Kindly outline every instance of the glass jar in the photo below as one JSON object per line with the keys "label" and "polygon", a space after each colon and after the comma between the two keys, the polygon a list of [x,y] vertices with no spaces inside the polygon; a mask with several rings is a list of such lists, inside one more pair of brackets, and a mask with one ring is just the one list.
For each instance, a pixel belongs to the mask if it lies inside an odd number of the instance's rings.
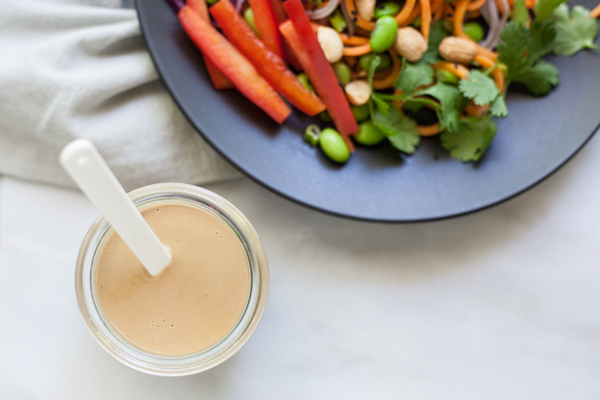
{"label": "glass jar", "polygon": [[85,237],[78,256],[76,270],[76,292],[79,308],[90,331],[102,347],[119,361],[133,368],[150,374],[168,376],[178,376],[194,374],[216,366],[232,356],[249,338],[255,329],[265,309],[268,289],[268,269],[266,256],[258,236],[251,224],[241,212],[224,198],[208,190],[191,185],[172,183],[163,183],[140,188],[128,194],[140,212],[151,207],[175,204],[191,206],[215,216],[233,231],[245,251],[249,270],[249,291],[245,308],[236,324],[220,341],[208,348],[193,354],[178,356],[157,355],[138,347],[119,334],[112,326],[103,313],[96,288],[96,270],[100,254],[114,230],[104,218],[100,218],[94,222]]}

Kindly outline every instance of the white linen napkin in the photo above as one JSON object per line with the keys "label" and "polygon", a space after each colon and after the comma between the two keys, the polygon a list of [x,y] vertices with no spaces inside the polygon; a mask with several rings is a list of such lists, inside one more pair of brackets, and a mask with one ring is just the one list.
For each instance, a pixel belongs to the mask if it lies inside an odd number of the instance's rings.
{"label": "white linen napkin", "polygon": [[134,9],[123,7],[119,0],[4,0],[0,18],[0,173],[37,181],[72,186],[72,182],[58,163],[59,152],[69,141],[82,137],[92,140],[127,190],[155,182],[174,181],[200,184],[240,175],[203,141],[181,114],[160,81],[145,46]]}

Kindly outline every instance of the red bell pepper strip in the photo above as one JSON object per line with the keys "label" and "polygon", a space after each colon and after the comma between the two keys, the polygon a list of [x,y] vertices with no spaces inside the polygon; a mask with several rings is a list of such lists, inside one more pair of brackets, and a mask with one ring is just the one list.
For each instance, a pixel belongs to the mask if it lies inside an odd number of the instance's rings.
{"label": "red bell pepper strip", "polygon": [[284,9],[282,0],[269,0],[274,13],[275,19],[279,26],[279,24],[287,19],[287,14]]}
{"label": "red bell pepper strip", "polygon": [[[219,90],[235,87],[228,78],[205,56],[203,55],[206,67],[214,87]],[[205,0],[188,0],[186,4],[195,11],[203,18],[208,22],[210,18]]]}
{"label": "red bell pepper strip", "polygon": [[[311,65],[311,59],[301,46],[301,41],[291,21],[288,20],[283,23],[279,27],[285,40],[289,43],[292,50],[296,52],[296,55],[301,65],[306,67],[305,71],[317,91],[322,90],[321,84],[314,83],[308,71],[311,71],[311,75],[313,73]],[[342,134],[342,136],[350,151],[354,151],[355,147],[354,143],[350,138],[349,134]],[[332,103],[331,108],[337,107],[335,103]],[[341,134],[343,131],[335,124]],[[351,113],[352,120],[355,121],[353,116]],[[319,82],[318,77],[315,82]],[[329,111],[331,115],[333,119],[333,114]],[[323,97],[324,101],[327,97]],[[344,97],[344,101],[346,101],[345,96]],[[329,105],[327,109],[330,109]],[[336,123],[335,119],[333,123]]]}
{"label": "red bell pepper strip", "polygon": [[201,17],[192,9],[188,6],[184,6],[178,14],[179,19],[185,31],[196,45],[234,85],[238,90],[275,120],[276,122],[281,123],[290,115],[291,110],[277,93],[258,73],[252,65],[239,51],[208,22]]}
{"label": "red bell pepper strip", "polygon": [[[284,57],[284,60],[288,62],[293,69],[300,72],[301,67],[298,61],[290,47],[288,43],[284,40],[282,40]],[[275,18],[278,26],[287,19],[287,14],[283,6],[282,0],[269,0],[273,9]]]}
{"label": "red bell pepper strip", "polygon": [[336,127],[342,136],[347,137],[357,132],[359,129],[347,99],[339,83],[331,64],[327,61],[300,0],[287,0],[284,5],[290,19],[280,25],[280,31],[295,53],[304,71],[308,76],[317,93],[326,105]]}
{"label": "red bell pepper strip", "polygon": [[325,104],[312,92],[306,89],[298,80],[294,73],[289,70],[282,59],[268,48],[255,34],[251,27],[247,24],[229,0],[221,0],[214,5],[210,7],[210,12],[219,25],[222,31],[233,45],[252,63],[262,77],[278,92],[294,106],[309,116],[313,116],[325,110]]}
{"label": "red bell pepper strip", "polygon": [[278,30],[278,25],[273,8],[269,0],[248,0],[254,16],[254,23],[260,38],[268,48],[282,59],[284,56],[281,36]]}

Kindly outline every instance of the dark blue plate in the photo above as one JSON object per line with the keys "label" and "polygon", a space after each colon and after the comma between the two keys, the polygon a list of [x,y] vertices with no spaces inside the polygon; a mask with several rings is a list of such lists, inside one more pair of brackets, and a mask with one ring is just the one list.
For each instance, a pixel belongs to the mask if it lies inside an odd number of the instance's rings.
{"label": "dark blue plate", "polygon": [[[414,155],[405,157],[385,144],[372,149],[358,147],[347,164],[341,167],[330,161],[303,140],[304,127],[313,120],[296,112],[280,127],[235,90],[217,92],[212,87],[199,52],[183,31],[175,15],[163,0],[137,1],[137,10],[146,42],[158,71],[179,107],[204,138],[223,156],[248,176],[282,196],[315,209],[341,216],[363,220],[401,222],[431,220],[455,216],[483,209],[508,199],[532,187],[554,172],[573,156],[592,136],[600,124],[600,51],[584,51],[571,58],[555,58],[551,60],[560,70],[561,84],[545,98],[535,98],[523,92],[513,91],[508,96],[509,117],[498,121],[498,132],[487,154],[477,163],[462,163],[451,158],[439,146],[437,137],[424,140]],[[593,9],[596,0],[584,0],[579,3]]]}

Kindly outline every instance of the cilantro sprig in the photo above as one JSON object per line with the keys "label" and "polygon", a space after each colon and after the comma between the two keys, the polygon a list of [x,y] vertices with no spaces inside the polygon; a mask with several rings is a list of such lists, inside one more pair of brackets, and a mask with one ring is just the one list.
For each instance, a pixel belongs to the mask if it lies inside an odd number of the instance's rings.
{"label": "cilantro sprig", "polygon": [[412,109],[417,109],[425,105],[434,109],[441,124],[444,129],[454,130],[458,129],[458,120],[466,105],[463,97],[457,87],[440,82],[435,82],[434,77],[434,72],[432,66],[423,61],[413,63],[403,60],[403,66],[400,74],[394,85],[403,94],[395,96],[387,96],[386,98],[390,100],[398,100],[404,102],[406,107]]}
{"label": "cilantro sprig", "polygon": [[474,161],[478,161],[487,150],[497,131],[497,127],[493,120],[488,117],[470,117],[461,119],[460,128],[457,132],[445,131],[440,135],[441,145],[450,152],[451,156],[464,162]]}
{"label": "cilantro sprig", "polygon": [[529,16],[529,12],[525,4],[525,0],[516,0],[514,2],[513,11],[511,15],[511,20],[521,24],[525,26],[528,22]]}
{"label": "cilantro sprig", "polygon": [[473,70],[467,75],[466,79],[461,79],[459,83],[459,89],[466,98],[473,100],[474,104],[481,105],[490,104],[489,110],[491,115],[495,117],[506,117],[508,114],[508,110],[503,95],[498,89],[494,81],[489,76],[487,72],[482,72],[478,70]]}
{"label": "cilantro sprig", "polygon": [[506,87],[512,82],[518,82],[524,85],[533,95],[546,95],[559,81],[558,71],[552,64],[540,59],[545,55],[551,52],[555,33],[548,21],[534,22],[529,30],[520,22],[512,21],[506,25],[501,35],[501,41],[497,47],[500,61],[508,67]]}
{"label": "cilantro sprig", "polygon": [[391,145],[397,149],[407,154],[412,154],[420,142],[420,138],[416,122],[411,118],[406,116],[399,110],[395,108],[391,108],[385,113],[379,109],[375,110],[372,116],[372,121],[375,127],[381,130],[387,138]]}
{"label": "cilantro sprig", "polygon": [[[394,85],[401,94],[393,95],[384,93],[372,92],[371,99],[371,116],[374,125],[384,133],[392,146],[407,154],[413,153],[420,142],[416,121],[391,104],[395,101],[403,102],[403,109],[416,110],[426,105],[436,111],[442,133],[441,145],[449,151],[451,156],[463,161],[478,161],[486,151],[496,130],[496,126],[490,116],[505,116],[507,112],[503,97],[496,87],[494,82],[486,73],[475,70],[457,86],[435,81],[433,68],[429,63],[421,61],[414,63],[403,60],[403,65],[399,76]],[[466,119],[461,118],[470,98],[477,104],[492,103],[488,115]],[[367,82],[372,83],[372,77],[379,62],[378,57],[374,57],[371,64]]]}
{"label": "cilantro sprig", "polygon": [[590,16],[590,11],[581,6],[575,6],[570,14],[568,5],[564,4],[567,0],[539,0],[534,7],[535,18],[530,27],[526,27],[528,16],[524,4],[524,0],[517,0],[511,22],[507,24],[501,34],[501,41],[498,46],[499,59],[508,67],[507,86],[512,82],[522,83],[532,94],[540,96],[549,93],[559,82],[559,74],[557,69],[551,64],[541,58],[550,53],[562,56],[571,56],[583,49],[589,49],[598,48],[593,42],[598,33],[598,25],[596,19]]}
{"label": "cilantro sprig", "polygon": [[[374,126],[383,132],[392,146],[401,151],[407,154],[413,154],[420,142],[420,138],[416,122],[411,118],[405,115],[399,110],[393,107],[386,99],[384,95],[372,92],[371,96],[370,107],[371,118]],[[368,73],[368,83],[372,88],[372,81],[375,70],[381,62],[380,56],[376,55],[371,61]]]}
{"label": "cilantro sprig", "polygon": [[535,19],[539,22],[545,20],[550,17],[554,10],[562,4],[569,0],[540,0],[535,3],[533,10],[535,14]]}
{"label": "cilantro sprig", "polygon": [[557,55],[569,57],[584,49],[594,49],[599,47],[593,42],[598,33],[598,24],[595,18],[590,16],[590,11],[581,6],[574,6],[570,14],[567,4],[562,4],[556,8],[550,16],[550,20],[554,23],[556,34],[552,50]]}

